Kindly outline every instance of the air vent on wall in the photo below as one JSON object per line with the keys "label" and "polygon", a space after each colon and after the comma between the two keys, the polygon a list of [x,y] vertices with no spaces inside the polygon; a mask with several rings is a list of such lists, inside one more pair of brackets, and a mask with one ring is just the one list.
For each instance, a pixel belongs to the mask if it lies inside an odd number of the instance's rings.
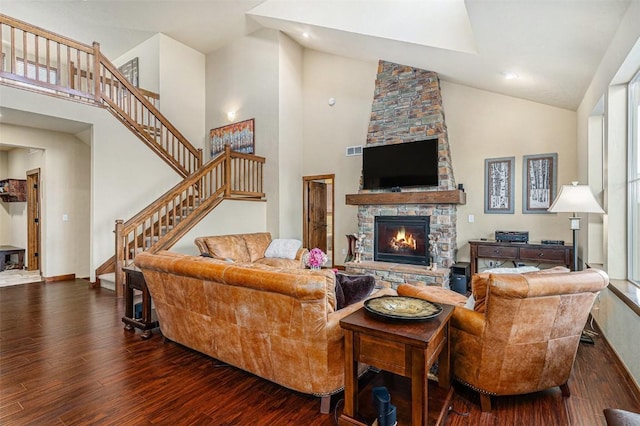
{"label": "air vent on wall", "polygon": [[357,145],[359,146],[350,146],[346,148],[346,156],[353,156],[362,155],[362,151],[363,147],[362,145]]}

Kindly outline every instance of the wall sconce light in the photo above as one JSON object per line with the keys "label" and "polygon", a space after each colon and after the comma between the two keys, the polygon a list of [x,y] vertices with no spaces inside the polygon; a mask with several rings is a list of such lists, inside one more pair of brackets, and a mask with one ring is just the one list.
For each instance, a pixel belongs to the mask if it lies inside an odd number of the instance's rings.
{"label": "wall sconce light", "polygon": [[230,111],[227,113],[227,117],[230,122],[233,122],[235,120],[236,116],[236,112],[234,111]]}

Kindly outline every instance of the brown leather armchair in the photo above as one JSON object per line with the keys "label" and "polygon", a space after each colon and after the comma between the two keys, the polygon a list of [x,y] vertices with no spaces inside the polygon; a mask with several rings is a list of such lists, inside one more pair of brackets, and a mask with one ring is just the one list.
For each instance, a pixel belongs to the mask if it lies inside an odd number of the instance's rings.
{"label": "brown leather armchair", "polygon": [[404,284],[398,287],[398,295],[419,297],[436,302],[456,304],[451,323],[451,361],[453,375],[456,380],[479,392],[482,411],[491,411],[490,396],[511,395],[531,393],[559,385],[564,396],[570,395],[567,383],[574,362],[582,331],[598,292],[608,284],[608,276],[602,271],[591,269],[587,271],[555,273],[506,274],[475,274],[471,284],[476,294],[475,309],[468,309],[455,302],[442,300],[427,287],[416,287]]}

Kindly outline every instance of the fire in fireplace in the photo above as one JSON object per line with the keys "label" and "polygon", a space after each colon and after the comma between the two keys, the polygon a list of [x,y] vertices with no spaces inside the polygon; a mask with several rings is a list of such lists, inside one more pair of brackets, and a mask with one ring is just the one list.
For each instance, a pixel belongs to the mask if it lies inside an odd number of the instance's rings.
{"label": "fire in fireplace", "polygon": [[430,264],[428,248],[429,222],[429,216],[376,216],[374,222],[374,260],[399,263],[422,265]]}

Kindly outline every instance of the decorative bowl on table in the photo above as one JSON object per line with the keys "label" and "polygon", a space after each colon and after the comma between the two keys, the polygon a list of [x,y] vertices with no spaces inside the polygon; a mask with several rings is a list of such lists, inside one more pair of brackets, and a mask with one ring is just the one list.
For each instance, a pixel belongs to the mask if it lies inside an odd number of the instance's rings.
{"label": "decorative bowl on table", "polygon": [[383,297],[372,298],[365,301],[364,306],[366,312],[376,317],[387,319],[416,321],[425,320],[436,317],[442,312],[442,307],[438,304],[424,300],[419,298],[403,296],[381,296]]}

